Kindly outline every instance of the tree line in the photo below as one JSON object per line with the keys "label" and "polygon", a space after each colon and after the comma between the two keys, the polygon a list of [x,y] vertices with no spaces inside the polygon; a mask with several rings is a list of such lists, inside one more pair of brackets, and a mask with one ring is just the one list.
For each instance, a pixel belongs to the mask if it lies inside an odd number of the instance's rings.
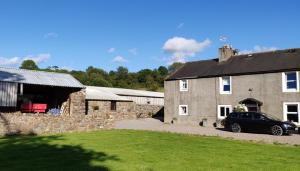
{"label": "tree line", "polygon": [[64,69],[62,69],[57,66],[50,66],[46,68],[39,68],[36,63],[32,60],[24,60],[19,68],[24,69],[35,70],[53,72],[66,73],[70,74],[82,83],[82,84],[90,86],[114,87],[134,89],[140,89],[154,91],[163,91],[164,79],[170,74],[183,65],[182,63],[174,63],[168,67],[162,66],[157,67],[159,68],[151,69],[142,69],[137,72],[130,72],[126,67],[120,66],[115,70],[112,70],[108,72],[100,68],[90,66],[84,71],[73,70],[71,71]]}

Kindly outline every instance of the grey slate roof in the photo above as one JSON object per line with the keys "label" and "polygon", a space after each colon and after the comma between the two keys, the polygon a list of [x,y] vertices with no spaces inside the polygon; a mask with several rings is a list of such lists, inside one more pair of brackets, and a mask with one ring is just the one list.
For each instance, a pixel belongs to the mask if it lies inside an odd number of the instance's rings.
{"label": "grey slate roof", "polygon": [[115,94],[109,91],[103,90],[102,87],[86,86],[86,99],[89,100],[106,100],[123,101],[133,101],[126,98]]}
{"label": "grey slate roof", "polygon": [[10,68],[0,67],[0,81],[10,82],[14,82],[27,84],[42,85],[52,86],[65,87],[80,88],[84,88],[84,86],[77,80],[69,74],[59,73],[49,72],[39,71],[20,69]]}
{"label": "grey slate roof", "polygon": [[274,51],[261,53],[257,53],[241,55],[234,56],[224,62],[219,62],[218,59],[205,60],[201,61],[189,62],[168,77],[165,81],[171,80],[175,80],[189,78],[198,78],[213,77],[229,75],[243,75],[250,74],[269,73],[287,71],[300,70],[300,48],[295,49],[291,49]]}

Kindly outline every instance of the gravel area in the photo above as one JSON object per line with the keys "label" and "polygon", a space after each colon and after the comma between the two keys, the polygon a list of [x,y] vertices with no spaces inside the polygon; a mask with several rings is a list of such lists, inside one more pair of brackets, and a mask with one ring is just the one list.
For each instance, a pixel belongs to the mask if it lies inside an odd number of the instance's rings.
{"label": "gravel area", "polygon": [[211,127],[189,126],[185,125],[181,125],[165,124],[158,120],[150,118],[145,119],[129,120],[125,120],[119,121],[115,123],[115,129],[127,129],[142,130],[159,131],[179,133],[193,134],[209,136],[218,136],[232,139],[243,140],[262,142],[269,143],[276,143],[296,145],[300,145],[300,134],[296,134],[289,136],[275,136],[267,134],[242,133],[234,133],[220,129],[218,129]]}

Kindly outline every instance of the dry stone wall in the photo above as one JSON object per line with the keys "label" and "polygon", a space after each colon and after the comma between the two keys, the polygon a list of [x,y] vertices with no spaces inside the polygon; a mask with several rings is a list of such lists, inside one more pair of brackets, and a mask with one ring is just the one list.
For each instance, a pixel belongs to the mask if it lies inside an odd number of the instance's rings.
{"label": "dry stone wall", "polygon": [[85,91],[81,90],[70,94],[69,99],[65,102],[63,115],[55,116],[47,114],[26,114],[18,112],[14,113],[0,113],[0,135],[21,134],[48,134],[69,132],[88,131],[113,128],[112,127],[116,120],[130,119],[151,117],[159,112],[164,106],[148,105],[139,105],[133,102],[116,102],[116,110],[111,110],[111,101],[86,101]]}
{"label": "dry stone wall", "polygon": [[88,110],[87,114],[90,115],[102,116],[104,118],[111,121],[126,119],[134,119],[136,118],[135,109],[135,104],[132,102],[116,102],[116,110],[111,110],[111,101],[88,101],[87,104]]}
{"label": "dry stone wall", "polygon": [[136,104],[135,109],[137,117],[138,118],[150,118],[158,114],[160,113],[158,112],[164,112],[162,111],[163,107],[164,106],[154,105],[142,105]]}
{"label": "dry stone wall", "polygon": [[86,115],[73,117],[71,116],[56,116],[45,114],[33,114],[11,113],[0,113],[0,135],[23,134],[45,134],[56,133],[71,132],[84,131],[97,130],[105,128],[109,128],[112,123],[100,116],[94,115]]}

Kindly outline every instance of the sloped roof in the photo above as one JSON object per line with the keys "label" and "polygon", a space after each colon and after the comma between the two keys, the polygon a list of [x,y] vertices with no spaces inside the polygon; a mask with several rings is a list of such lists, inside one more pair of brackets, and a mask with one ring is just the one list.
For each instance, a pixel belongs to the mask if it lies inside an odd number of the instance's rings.
{"label": "sloped roof", "polygon": [[164,93],[151,91],[137,90],[129,89],[119,88],[103,87],[97,87],[99,90],[108,91],[121,96],[132,96],[149,97],[153,97],[162,98],[164,97]]}
{"label": "sloped roof", "polygon": [[166,81],[170,80],[174,80],[190,78],[198,78],[213,77],[231,75],[241,75],[250,74],[267,73],[298,70],[300,69],[300,48],[296,49],[291,49],[274,51],[268,52],[239,55],[233,56],[226,61],[220,63],[218,59],[205,60],[201,61],[189,62],[168,77]]}
{"label": "sloped roof", "polygon": [[106,100],[123,101],[133,101],[126,98],[115,94],[109,91],[105,90],[102,89],[102,87],[86,86],[86,99],[89,100]]}
{"label": "sloped roof", "polygon": [[52,86],[65,87],[80,88],[84,88],[84,86],[77,80],[72,76],[70,74],[60,73],[50,72],[40,71],[30,70],[20,69],[10,68],[0,67],[0,81],[10,82],[14,82],[27,84],[42,85]]}

